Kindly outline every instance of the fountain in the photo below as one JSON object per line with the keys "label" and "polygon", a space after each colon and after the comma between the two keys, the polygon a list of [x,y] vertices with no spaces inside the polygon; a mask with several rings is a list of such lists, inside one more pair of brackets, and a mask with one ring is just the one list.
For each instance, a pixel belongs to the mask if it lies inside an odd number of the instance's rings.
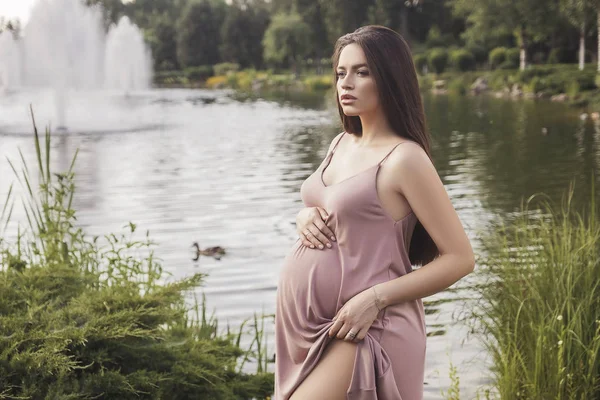
{"label": "fountain", "polygon": [[24,27],[21,38],[13,39],[11,34],[0,35],[0,87],[19,87],[23,89],[40,89],[45,88],[53,90],[54,117],[52,124],[66,130],[66,115],[71,96],[83,93],[88,97],[94,92],[117,89],[126,94],[133,90],[143,90],[149,88],[151,83],[152,65],[150,52],[139,29],[126,17],[122,17],[118,24],[112,26],[105,33],[102,10],[99,6],[87,6],[80,0],[38,0],[32,10],[28,24]]}
{"label": "fountain", "polygon": [[[144,89],[150,85],[152,68],[150,52],[145,46],[143,37],[139,29],[126,17],[122,17],[117,25],[109,31],[106,42],[105,63],[105,77],[104,84],[107,89],[135,90]],[[129,55],[124,58],[123,55]]]}
{"label": "fountain", "polygon": [[6,31],[0,34],[0,89],[9,90],[13,87],[16,87],[20,85],[20,71],[19,62],[20,52],[16,41],[14,40],[12,32]]}

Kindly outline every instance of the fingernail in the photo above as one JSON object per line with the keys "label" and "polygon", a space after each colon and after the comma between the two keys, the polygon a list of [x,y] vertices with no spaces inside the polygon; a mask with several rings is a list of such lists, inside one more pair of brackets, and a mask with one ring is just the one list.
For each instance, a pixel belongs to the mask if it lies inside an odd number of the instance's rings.
{"label": "fingernail", "polygon": [[327,247],[330,248],[332,247],[331,243],[327,243]]}
{"label": "fingernail", "polygon": [[319,245],[319,249],[323,249],[323,245]]}
{"label": "fingernail", "polygon": [[314,250],[315,246],[311,244],[310,247],[311,248],[313,248]]}
{"label": "fingernail", "polygon": [[336,240],[334,236],[331,236],[331,238],[334,242]]}

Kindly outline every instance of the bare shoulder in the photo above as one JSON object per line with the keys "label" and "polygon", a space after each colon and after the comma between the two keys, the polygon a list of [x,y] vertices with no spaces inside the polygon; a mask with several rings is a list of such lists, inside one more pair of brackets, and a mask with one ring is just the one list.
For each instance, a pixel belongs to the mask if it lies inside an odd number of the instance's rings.
{"label": "bare shoulder", "polygon": [[429,168],[433,168],[433,164],[429,157],[421,145],[414,141],[410,140],[404,140],[401,145],[396,148],[388,158],[389,159],[385,162],[390,165],[391,169],[398,173],[409,172],[425,167]]}
{"label": "bare shoulder", "polygon": [[411,185],[421,183],[426,186],[431,184],[438,185],[441,181],[433,163],[421,145],[414,141],[407,139],[394,149],[385,163],[390,172],[388,175],[391,183],[395,191],[405,195],[405,192],[410,189]]}

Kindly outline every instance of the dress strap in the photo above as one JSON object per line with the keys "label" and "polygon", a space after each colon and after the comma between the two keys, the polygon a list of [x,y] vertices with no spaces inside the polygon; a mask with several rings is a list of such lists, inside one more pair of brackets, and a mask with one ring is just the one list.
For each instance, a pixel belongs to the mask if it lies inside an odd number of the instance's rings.
{"label": "dress strap", "polygon": [[345,136],[346,132],[344,131],[337,141],[329,154],[331,157],[337,148],[343,137]]}
{"label": "dress strap", "polygon": [[396,148],[397,147],[402,144],[407,143],[407,141],[405,141],[400,143],[399,143],[392,148],[386,155],[378,164],[379,165],[381,165],[388,157]]}

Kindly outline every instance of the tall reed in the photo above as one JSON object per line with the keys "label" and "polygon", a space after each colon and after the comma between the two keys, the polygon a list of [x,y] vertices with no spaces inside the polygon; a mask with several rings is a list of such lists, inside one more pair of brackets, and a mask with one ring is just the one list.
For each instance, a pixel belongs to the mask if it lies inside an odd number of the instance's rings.
{"label": "tall reed", "polygon": [[484,241],[486,254],[479,263],[487,280],[480,288],[481,302],[473,313],[485,343],[493,359],[493,372],[497,391],[502,399],[537,399],[541,400],[600,399],[600,226],[593,194],[594,190],[592,180],[592,197],[586,210],[576,211],[573,205],[574,184],[570,186],[559,208],[538,195],[530,197],[522,206],[520,216],[509,224],[501,224]]}

